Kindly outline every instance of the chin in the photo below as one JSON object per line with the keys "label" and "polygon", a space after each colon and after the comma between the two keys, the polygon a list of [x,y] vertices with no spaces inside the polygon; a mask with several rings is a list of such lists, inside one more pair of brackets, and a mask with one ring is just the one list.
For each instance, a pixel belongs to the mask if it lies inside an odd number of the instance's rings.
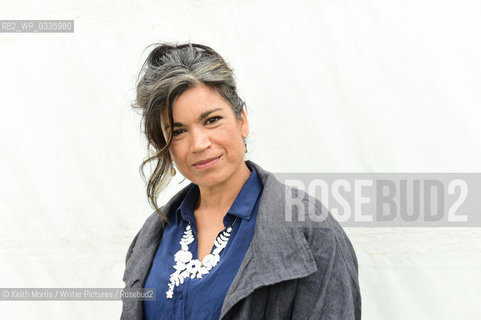
{"label": "chin", "polygon": [[207,187],[213,187],[220,184],[224,183],[228,178],[229,176],[225,171],[217,170],[211,172],[196,176],[196,181],[191,181],[200,186]]}

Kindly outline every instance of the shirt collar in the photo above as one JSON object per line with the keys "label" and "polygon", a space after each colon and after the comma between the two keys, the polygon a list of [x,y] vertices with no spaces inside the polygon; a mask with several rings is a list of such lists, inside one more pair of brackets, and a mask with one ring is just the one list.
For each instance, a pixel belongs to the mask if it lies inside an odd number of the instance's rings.
{"label": "shirt collar", "polygon": [[[251,174],[244,184],[233,203],[227,213],[246,220],[250,220],[255,204],[262,189],[262,184],[255,169],[255,168],[247,166],[251,169]],[[194,210],[200,193],[198,185],[192,184],[185,197],[176,212],[177,223],[180,216],[181,218],[195,226],[195,221]],[[224,219],[225,224],[232,219]]]}

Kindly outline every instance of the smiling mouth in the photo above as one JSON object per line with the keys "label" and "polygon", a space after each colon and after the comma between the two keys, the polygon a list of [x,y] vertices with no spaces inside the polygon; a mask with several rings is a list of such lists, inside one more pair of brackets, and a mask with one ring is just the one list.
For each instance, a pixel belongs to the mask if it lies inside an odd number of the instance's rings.
{"label": "smiling mouth", "polygon": [[209,163],[215,160],[220,158],[220,156],[216,157],[215,157],[199,161],[195,163],[194,162],[194,166],[204,165]]}

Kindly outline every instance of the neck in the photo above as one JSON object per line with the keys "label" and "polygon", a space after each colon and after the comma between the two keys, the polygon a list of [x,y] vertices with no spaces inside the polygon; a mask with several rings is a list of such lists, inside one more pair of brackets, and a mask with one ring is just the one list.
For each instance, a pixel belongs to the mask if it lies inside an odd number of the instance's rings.
{"label": "neck", "polygon": [[207,214],[213,218],[223,218],[227,211],[231,206],[238,194],[249,177],[251,173],[244,161],[242,161],[231,177],[227,179],[224,183],[209,187],[199,186],[200,195],[197,209],[200,215]]}

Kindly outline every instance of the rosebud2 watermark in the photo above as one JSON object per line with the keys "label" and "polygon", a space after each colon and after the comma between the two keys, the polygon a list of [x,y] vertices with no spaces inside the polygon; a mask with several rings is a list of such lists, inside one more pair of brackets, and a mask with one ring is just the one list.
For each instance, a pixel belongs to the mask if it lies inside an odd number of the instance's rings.
{"label": "rosebud2 watermark", "polygon": [[481,173],[275,173],[276,178],[287,186],[285,190],[285,220],[289,222],[303,222],[307,220],[314,222],[321,222],[326,219],[328,213],[344,226],[353,227],[481,227]]}

